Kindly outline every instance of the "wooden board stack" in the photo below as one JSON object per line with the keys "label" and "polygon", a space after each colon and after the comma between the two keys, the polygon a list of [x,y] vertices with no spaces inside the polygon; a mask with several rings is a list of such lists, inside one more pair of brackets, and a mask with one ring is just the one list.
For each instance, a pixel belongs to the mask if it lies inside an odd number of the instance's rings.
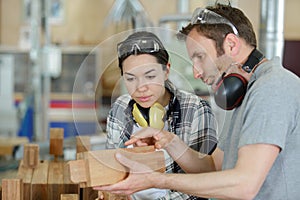
{"label": "wooden board stack", "polygon": [[17,177],[13,179],[2,179],[2,200],[59,200],[93,200],[97,199],[110,200],[114,200],[127,199],[123,196],[118,196],[93,190],[93,186],[115,183],[125,178],[128,174],[125,167],[116,160],[114,156],[117,151],[120,151],[131,159],[142,163],[154,170],[163,172],[165,168],[163,152],[155,151],[153,146],[145,147],[137,147],[129,149],[118,149],[91,151],[90,148],[89,137],[85,136],[76,138],[77,160],[71,161],[66,161],[59,159],[63,154],[63,129],[50,129],[50,154],[55,156],[53,160],[39,160],[39,147],[35,144],[26,144],[24,147],[24,154],[23,159],[20,163]]}

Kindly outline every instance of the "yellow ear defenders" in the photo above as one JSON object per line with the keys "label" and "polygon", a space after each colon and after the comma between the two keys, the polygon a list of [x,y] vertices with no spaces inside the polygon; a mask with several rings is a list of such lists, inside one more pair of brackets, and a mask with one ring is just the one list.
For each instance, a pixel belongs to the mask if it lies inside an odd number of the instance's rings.
{"label": "yellow ear defenders", "polygon": [[[153,128],[159,129],[163,129],[164,125],[164,120],[163,120],[166,113],[164,108],[161,104],[157,103],[155,103],[150,107],[149,112],[150,113],[145,113],[141,107],[135,103],[134,102],[132,114],[135,120],[141,127],[147,127],[149,126]],[[149,125],[148,123],[149,121]]]}

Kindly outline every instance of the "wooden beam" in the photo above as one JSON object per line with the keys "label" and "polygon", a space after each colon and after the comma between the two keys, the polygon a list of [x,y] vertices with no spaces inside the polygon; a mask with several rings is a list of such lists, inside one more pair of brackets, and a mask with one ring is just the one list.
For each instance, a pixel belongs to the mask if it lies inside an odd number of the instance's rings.
{"label": "wooden beam", "polygon": [[110,193],[105,194],[107,195],[105,200],[126,200],[130,199],[128,196],[124,195],[118,195]]}
{"label": "wooden beam", "polygon": [[52,155],[54,155],[54,160],[57,161],[58,156],[62,156],[63,154],[63,145],[64,133],[64,129],[62,128],[51,128],[50,131],[50,149],[49,153]]}
{"label": "wooden beam", "polygon": [[2,179],[2,200],[23,200],[23,188],[22,179]]}
{"label": "wooden beam", "polygon": [[12,155],[14,147],[16,146],[25,144],[29,142],[28,138],[26,137],[4,137],[0,136],[0,155]]}
{"label": "wooden beam", "polygon": [[69,167],[65,161],[63,165],[64,170],[63,175],[63,190],[65,194],[79,194],[80,191],[79,184],[75,183],[72,182],[70,178],[70,171]]}
{"label": "wooden beam", "polygon": [[0,145],[0,155],[4,156],[7,155],[12,155],[13,153],[14,146]]}
{"label": "wooden beam", "polygon": [[63,162],[51,162],[49,163],[48,174],[48,181],[47,183],[48,187],[47,192],[48,190],[48,199],[50,200],[55,199],[59,199],[61,194],[64,194],[63,179]]}
{"label": "wooden beam", "polygon": [[97,199],[98,197],[98,192],[97,190],[93,190],[93,188],[91,187],[86,187],[81,189],[82,193],[82,200],[86,200]]}
{"label": "wooden beam", "polygon": [[61,194],[60,199],[61,200],[79,200],[79,198],[78,194]]}
{"label": "wooden beam", "polygon": [[85,160],[77,160],[75,161],[70,161],[68,162],[70,173],[70,178],[72,182],[77,183],[84,183],[88,182],[88,178],[87,173],[88,170],[87,165],[87,161]]}
{"label": "wooden beam", "polygon": [[36,144],[25,144],[24,147],[23,163],[24,167],[31,168],[36,168],[39,162],[39,146]]}
{"label": "wooden beam", "polygon": [[76,139],[76,153],[86,152],[87,151],[91,150],[90,136],[77,136]]}
{"label": "wooden beam", "polygon": [[17,178],[22,179],[23,185],[23,194],[24,200],[31,200],[31,184],[33,173],[33,168],[29,168],[24,166],[23,161],[23,159],[20,163],[18,170]]}
{"label": "wooden beam", "polygon": [[32,178],[31,187],[31,194],[32,200],[34,200],[47,199],[48,197],[48,186],[47,188],[48,174],[49,162],[45,160],[44,161],[40,161],[40,162],[36,168],[34,170]]}
{"label": "wooden beam", "polygon": [[92,187],[101,185],[112,184],[120,181],[126,178],[128,173],[127,169],[116,160],[114,156],[117,151],[122,151],[122,154],[125,154],[128,158],[137,162],[145,164],[153,170],[158,171],[165,172],[165,164],[164,155],[162,151],[154,151],[154,147],[134,147],[136,148],[124,149],[114,149],[93,151],[85,152],[83,160],[72,161],[68,162],[70,166],[71,180],[76,183],[86,182],[87,187]]}

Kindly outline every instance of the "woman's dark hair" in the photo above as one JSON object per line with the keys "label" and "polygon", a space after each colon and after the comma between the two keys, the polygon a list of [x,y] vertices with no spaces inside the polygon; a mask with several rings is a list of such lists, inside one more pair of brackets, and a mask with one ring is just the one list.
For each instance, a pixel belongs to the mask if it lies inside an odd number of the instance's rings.
{"label": "woman's dark hair", "polygon": [[[169,55],[161,41],[155,34],[150,32],[144,31],[140,31],[134,33],[130,35],[123,41],[118,44],[118,56],[119,66],[121,70],[121,75],[123,75],[122,63],[128,56],[133,55],[145,54],[149,54],[153,56],[158,60],[156,61],[164,66],[163,70],[164,69],[166,69],[166,65],[168,64],[169,60]],[[155,51],[151,51],[151,49],[142,49],[145,47],[141,46],[138,46],[139,42],[144,40],[147,41],[152,44],[151,48],[157,48]],[[153,45],[157,45],[155,46],[153,47]]]}

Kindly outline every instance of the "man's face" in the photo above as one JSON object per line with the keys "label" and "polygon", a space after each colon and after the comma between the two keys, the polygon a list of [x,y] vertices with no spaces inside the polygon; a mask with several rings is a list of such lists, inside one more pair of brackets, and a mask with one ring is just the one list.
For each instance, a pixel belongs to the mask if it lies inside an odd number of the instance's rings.
{"label": "man's face", "polygon": [[216,46],[214,41],[203,36],[199,34],[195,28],[188,34],[186,42],[187,51],[189,56],[193,63],[193,73],[195,79],[202,79],[205,84],[212,86],[212,89],[215,89],[215,85],[217,81],[221,75],[228,67],[232,63],[231,59],[224,55],[218,57],[217,55]]}
{"label": "man's face", "polygon": [[168,76],[168,70],[164,71],[161,64],[159,64],[154,56],[147,54],[142,54],[140,55],[132,55],[127,58],[123,61],[123,72],[124,72],[123,76],[126,87],[128,92],[135,101],[141,106],[145,108],[152,106],[155,102],[159,102],[160,104],[164,104],[164,100],[165,90],[164,83]]}

